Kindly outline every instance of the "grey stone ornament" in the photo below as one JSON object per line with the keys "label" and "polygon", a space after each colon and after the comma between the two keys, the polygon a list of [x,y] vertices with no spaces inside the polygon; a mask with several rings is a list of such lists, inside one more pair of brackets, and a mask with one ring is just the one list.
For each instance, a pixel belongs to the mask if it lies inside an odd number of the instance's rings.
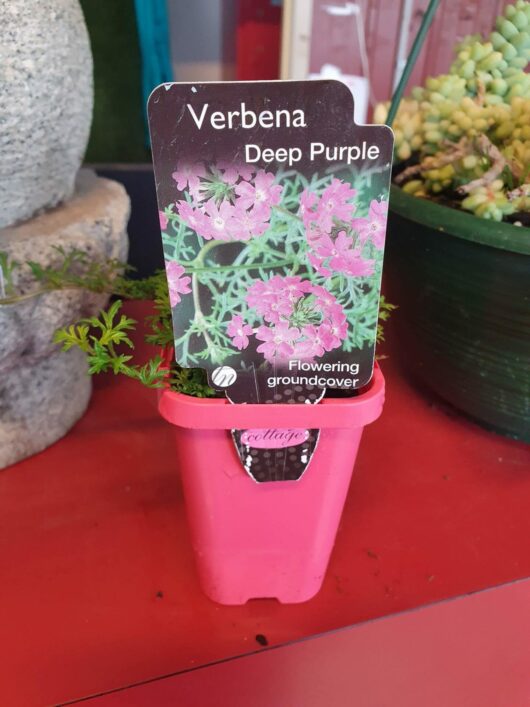
{"label": "grey stone ornament", "polygon": [[78,0],[5,0],[0,7],[0,228],[22,221],[69,198],[73,191],[76,174],[84,157],[92,118],[93,98],[92,56],[84,19]]}
{"label": "grey stone ornament", "polygon": [[[53,331],[82,317],[96,314],[106,302],[108,295],[94,294],[81,290],[52,291],[12,304],[0,304],[0,469],[41,450],[64,435],[84,412],[89,400],[91,387],[85,356],[79,351],[62,352],[52,343]],[[58,265],[63,257],[53,248],[60,245],[67,253],[75,248],[90,254],[93,260],[112,258],[126,260],[128,247],[126,229],[129,213],[129,199],[122,185],[110,180],[99,178],[90,170],[80,170],[73,197],[65,204],[19,225],[0,230],[0,251],[6,252],[10,260],[23,264],[29,260],[37,262],[43,267]],[[36,286],[29,267],[23,265],[13,271],[14,290],[19,294],[30,293]]]}

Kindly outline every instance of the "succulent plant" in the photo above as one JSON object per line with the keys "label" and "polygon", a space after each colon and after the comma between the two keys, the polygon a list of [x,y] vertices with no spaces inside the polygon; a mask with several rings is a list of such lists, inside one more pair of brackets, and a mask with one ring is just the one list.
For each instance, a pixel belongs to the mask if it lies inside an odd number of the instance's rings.
{"label": "succulent plant", "polygon": [[[472,212],[479,217],[500,221],[506,219],[526,225],[530,224],[530,74],[524,72],[530,60],[530,1],[518,0],[505,8],[487,40],[478,35],[468,36],[456,46],[456,56],[447,74],[427,78],[425,86],[413,88],[410,97],[402,100],[393,126],[395,133],[395,155],[399,170],[395,180],[407,192],[419,197],[436,199]],[[375,111],[374,122],[385,122],[389,104],[380,104]]]}

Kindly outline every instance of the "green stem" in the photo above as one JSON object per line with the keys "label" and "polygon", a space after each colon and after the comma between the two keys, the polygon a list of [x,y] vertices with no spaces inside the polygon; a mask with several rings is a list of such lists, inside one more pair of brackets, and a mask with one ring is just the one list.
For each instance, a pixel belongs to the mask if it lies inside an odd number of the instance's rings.
{"label": "green stem", "polygon": [[268,263],[261,263],[235,266],[231,265],[225,266],[214,266],[194,267],[193,269],[186,267],[186,272],[192,274],[204,272],[209,272],[213,273],[217,272],[238,271],[246,271],[263,269],[266,270],[293,264],[297,262],[297,258],[285,259],[281,261]]}
{"label": "green stem", "polygon": [[300,217],[283,207],[277,206],[273,206],[272,208],[277,211],[283,214],[295,219],[299,221],[301,221]]}
{"label": "green stem", "polygon": [[199,290],[199,283],[197,273],[192,274],[192,295],[195,309],[194,322],[200,331],[201,335],[202,335],[211,354],[212,360],[214,363],[216,360],[215,349],[216,349],[215,345],[208,332],[204,315],[201,308]]}
{"label": "green stem", "polygon": [[416,62],[429,29],[439,4],[441,0],[430,0],[429,5],[422,19],[420,27],[412,45],[411,50],[402,74],[400,80],[392,98],[386,122],[387,126],[391,126],[394,120],[404,91]]}
{"label": "green stem", "polygon": [[182,265],[187,266],[191,266],[193,267],[196,262],[200,266],[202,266],[204,262],[204,259],[208,252],[217,246],[226,244],[229,241],[222,241],[212,240],[202,247],[197,255],[194,260],[182,263]]}
{"label": "green stem", "polygon": [[201,308],[199,286],[198,272],[211,270],[211,268],[203,267],[204,259],[208,252],[218,245],[222,245],[225,241],[217,241],[213,240],[202,247],[195,259],[189,263],[183,265],[193,266],[196,262],[199,266],[192,271],[192,295],[195,309],[194,322],[199,329],[205,341],[209,351],[211,352],[212,361],[216,362],[215,345],[208,332],[204,315]]}
{"label": "green stem", "polygon": [[69,286],[58,286],[38,289],[24,294],[10,296],[6,298],[0,299],[0,306],[16,304],[23,302],[47,293],[58,291],[90,291],[99,294],[117,294],[113,288],[103,288],[95,290],[95,289],[92,290],[85,285],[71,285]]}

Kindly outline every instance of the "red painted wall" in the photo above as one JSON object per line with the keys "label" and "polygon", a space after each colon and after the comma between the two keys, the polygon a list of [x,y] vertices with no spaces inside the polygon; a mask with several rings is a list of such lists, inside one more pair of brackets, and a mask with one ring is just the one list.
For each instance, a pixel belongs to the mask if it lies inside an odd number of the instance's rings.
{"label": "red painted wall", "polygon": [[281,7],[273,5],[271,0],[239,0],[238,7],[237,35],[236,42],[237,68],[236,75],[238,80],[262,80],[279,78],[279,70],[281,31]]}
{"label": "red painted wall", "polygon": [[[447,71],[452,59],[452,50],[455,42],[470,33],[489,33],[496,17],[510,0],[442,0],[428,37],[410,80],[410,87],[423,83],[425,77]],[[237,30],[237,79],[242,80],[275,79],[279,77],[279,66],[281,27],[281,7],[272,5],[271,0],[239,0]],[[361,5],[373,93],[376,102],[389,98],[392,88],[395,56],[398,40],[403,0],[356,0]],[[311,35],[310,72],[318,73],[324,63],[332,63],[346,73],[363,74],[354,17],[332,17],[324,8],[328,5],[344,5],[346,0],[313,0],[313,27]],[[409,43],[414,39],[429,0],[414,0]]]}
{"label": "red painted wall", "polygon": [[[452,57],[452,47],[457,40],[470,33],[489,33],[496,17],[509,0],[442,0],[428,38],[411,77],[410,87],[422,83],[425,77],[447,71]],[[373,93],[377,101],[387,99],[391,93],[394,70],[394,60],[399,32],[402,2],[394,0],[356,0],[362,6]],[[333,63],[346,73],[362,74],[362,66],[353,17],[332,17],[323,8],[327,5],[343,5],[345,0],[313,0],[313,29],[311,39],[310,72],[319,72],[323,63]],[[428,0],[415,0],[412,15],[411,42],[417,32],[423,14],[428,4]]]}

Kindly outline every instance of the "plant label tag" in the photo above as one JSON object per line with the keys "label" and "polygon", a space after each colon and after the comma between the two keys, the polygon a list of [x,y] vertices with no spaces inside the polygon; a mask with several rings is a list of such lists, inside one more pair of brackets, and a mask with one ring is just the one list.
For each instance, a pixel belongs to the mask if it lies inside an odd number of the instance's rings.
{"label": "plant label tag", "polygon": [[[353,389],[366,385],[372,377],[393,141],[391,129],[381,125],[356,125],[353,121],[353,97],[342,81],[296,81],[163,84],[151,93],[148,109],[164,251],[174,324],[175,356],[181,366],[205,368],[212,386],[226,391],[237,380],[238,372],[252,367],[271,389],[280,384]],[[211,374],[223,367],[235,371],[219,385]]]}
{"label": "plant label tag", "polygon": [[[311,402],[309,390],[321,397],[327,387],[354,390],[369,383],[373,370],[393,142],[392,130],[382,125],[355,125],[352,93],[341,81],[296,81],[162,84],[150,96],[148,110],[164,253],[173,318],[175,358],[181,366],[206,369],[210,385],[225,392],[230,401],[278,402],[276,395],[298,402]],[[241,439],[235,442],[242,460],[246,445]],[[310,452],[302,454],[307,466]]]}

